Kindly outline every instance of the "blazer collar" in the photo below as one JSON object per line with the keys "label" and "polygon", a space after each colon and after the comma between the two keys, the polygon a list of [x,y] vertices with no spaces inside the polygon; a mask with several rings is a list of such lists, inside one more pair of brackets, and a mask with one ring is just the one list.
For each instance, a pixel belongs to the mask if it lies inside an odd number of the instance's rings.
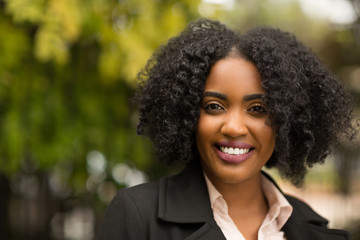
{"label": "blazer collar", "polygon": [[[160,181],[158,207],[158,217],[165,221],[177,223],[199,223],[199,229],[186,240],[195,239],[205,239],[209,240],[214,239],[226,239],[217,225],[216,225],[211,208],[208,191],[200,163],[194,160],[194,163],[190,163],[182,172],[175,176],[162,178]],[[293,212],[292,214],[282,229],[289,240],[316,239],[323,240],[340,240],[349,239],[348,233],[341,230],[328,229],[324,226],[328,225],[328,221],[317,214],[307,205],[293,197],[284,195],[293,207]],[[270,176],[263,172],[266,177],[270,179],[281,192],[281,190]]]}
{"label": "blazer collar", "polygon": [[[282,191],[273,179],[266,172],[262,172],[280,191],[285,197],[292,206],[293,207],[293,211],[290,217],[282,229],[285,233],[287,239],[295,240],[310,239],[324,239],[320,237],[326,232],[328,235],[326,239],[328,240],[333,239],[344,239],[342,238],[338,238],[338,233],[347,234],[343,231],[339,230],[335,230],[326,228],[328,224],[328,220],[320,216],[307,205],[301,201],[295,198],[285,194]],[[316,238],[315,235],[319,235]],[[330,238],[334,236],[336,238]]]}
{"label": "blazer collar", "polygon": [[324,240],[340,240],[351,239],[349,233],[345,231],[336,229],[331,229],[327,228],[328,220],[322,217],[315,212],[307,205],[301,201],[293,197],[285,195],[285,196],[289,202],[293,207],[293,212],[292,214],[282,229],[289,240],[301,240],[305,239]]}
{"label": "blazer collar", "polygon": [[[166,221],[181,223],[191,223],[206,222],[213,218],[208,191],[200,163],[194,161],[194,163],[190,163],[184,170],[177,175],[170,177],[165,177],[160,180],[158,217]],[[293,212],[290,218],[290,222],[299,220],[314,223],[327,226],[328,221],[317,214],[309,207],[302,202],[292,197],[285,195],[286,198],[293,207]],[[271,177],[267,173],[263,172],[264,175],[282,192],[282,191]]]}
{"label": "blazer collar", "polygon": [[178,223],[191,223],[200,227],[184,240],[226,240],[226,239],[221,230],[217,225],[214,219],[210,203],[207,187],[200,163],[193,161],[196,163],[190,163],[180,174],[170,177],[165,177],[160,180],[159,190],[158,217],[164,221]]}
{"label": "blazer collar", "polygon": [[331,229],[327,228],[328,220],[324,218],[319,215],[306,204],[298,199],[288,195],[284,194],[271,177],[267,173],[263,172],[264,175],[274,183],[277,188],[281,191],[289,202],[293,207],[293,211],[290,217],[282,229],[285,233],[287,239],[292,240],[301,240],[305,239],[320,240],[340,240],[351,239],[349,233],[345,231],[336,229]]}
{"label": "blazer collar", "polygon": [[160,180],[158,217],[163,220],[179,223],[196,223],[210,221],[213,217],[208,193],[205,180],[203,175],[200,163],[194,161],[194,163],[190,163],[180,174],[170,177],[165,177]]}

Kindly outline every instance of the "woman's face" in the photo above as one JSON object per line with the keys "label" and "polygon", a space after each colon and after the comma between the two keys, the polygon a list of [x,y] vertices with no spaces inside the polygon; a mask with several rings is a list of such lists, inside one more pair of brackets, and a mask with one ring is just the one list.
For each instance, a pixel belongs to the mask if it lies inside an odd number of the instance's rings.
{"label": "woman's face", "polygon": [[201,111],[196,132],[196,144],[200,155],[203,168],[205,172],[215,186],[226,183],[231,184],[241,183],[255,178],[260,176],[261,169],[269,159],[273,152],[275,144],[275,135],[273,130],[266,122],[268,115],[262,97],[266,93],[261,86],[261,77],[255,66],[251,63],[243,59],[230,57],[218,61],[212,68],[206,82],[201,105]]}

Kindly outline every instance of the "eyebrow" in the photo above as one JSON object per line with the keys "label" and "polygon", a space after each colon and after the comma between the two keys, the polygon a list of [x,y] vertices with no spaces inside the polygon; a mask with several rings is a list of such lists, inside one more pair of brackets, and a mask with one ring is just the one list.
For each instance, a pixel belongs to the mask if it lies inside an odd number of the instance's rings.
{"label": "eyebrow", "polygon": [[245,101],[249,101],[258,99],[262,100],[264,98],[265,94],[251,94],[249,95],[245,95],[243,99]]}
{"label": "eyebrow", "polygon": [[227,96],[224,94],[223,94],[216,92],[206,91],[208,92],[204,92],[203,95],[203,97],[213,97],[218,98],[223,100],[227,100]]}
{"label": "eyebrow", "polygon": [[[203,97],[213,97],[218,98],[223,100],[227,100],[227,96],[224,94],[217,92],[207,91],[203,93]],[[266,94],[260,93],[258,94],[253,94],[245,95],[243,98],[244,101],[249,101],[259,99],[263,99],[265,95]]]}

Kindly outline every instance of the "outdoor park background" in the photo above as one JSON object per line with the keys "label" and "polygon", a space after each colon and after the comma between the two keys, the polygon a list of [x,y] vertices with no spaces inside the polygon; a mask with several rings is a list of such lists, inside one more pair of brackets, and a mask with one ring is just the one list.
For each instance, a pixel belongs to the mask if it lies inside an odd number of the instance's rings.
{"label": "outdoor park background", "polygon": [[[353,96],[358,112],[360,104],[360,3],[356,0],[130,0],[0,0],[0,239],[46,239],[89,240],[93,239],[99,226],[104,209],[119,188],[157,179],[171,170],[155,160],[151,145],[146,139],[136,136],[137,112],[128,99],[134,94],[136,83],[136,73],[144,66],[154,49],[179,32],[190,22],[200,17],[207,17],[220,20],[232,28],[241,32],[260,24],[272,25],[291,32],[312,48],[338,77]],[[303,189],[297,189],[285,183],[281,183],[282,188],[301,197],[331,221],[330,226],[345,228],[352,231],[354,240],[360,239],[360,153],[358,140],[352,145],[346,142],[337,147],[338,153],[329,157],[327,164],[315,168],[308,176]]]}

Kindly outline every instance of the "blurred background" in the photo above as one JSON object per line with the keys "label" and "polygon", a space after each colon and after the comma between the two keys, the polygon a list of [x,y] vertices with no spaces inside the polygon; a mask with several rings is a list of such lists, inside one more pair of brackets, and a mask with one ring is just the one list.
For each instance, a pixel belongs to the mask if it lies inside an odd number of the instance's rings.
{"label": "blurred background", "polygon": [[[360,3],[356,0],[116,0],[0,0],[0,239],[20,239],[89,240],[94,239],[105,208],[118,189],[157,179],[172,170],[156,161],[149,140],[136,136],[137,112],[129,99],[133,96],[136,85],[136,75],[156,48],[181,31],[190,22],[202,16],[220,20],[233,29],[242,32],[257,25],[271,25],[294,33],[302,41],[313,49],[343,83],[353,96],[358,112],[360,104]],[[352,143],[344,142],[336,148],[337,154],[330,156],[325,164],[314,168],[308,176],[304,188],[298,189],[280,180],[283,189],[302,198],[331,221],[329,226],[348,229],[352,232],[354,240],[360,239],[360,139]]]}

